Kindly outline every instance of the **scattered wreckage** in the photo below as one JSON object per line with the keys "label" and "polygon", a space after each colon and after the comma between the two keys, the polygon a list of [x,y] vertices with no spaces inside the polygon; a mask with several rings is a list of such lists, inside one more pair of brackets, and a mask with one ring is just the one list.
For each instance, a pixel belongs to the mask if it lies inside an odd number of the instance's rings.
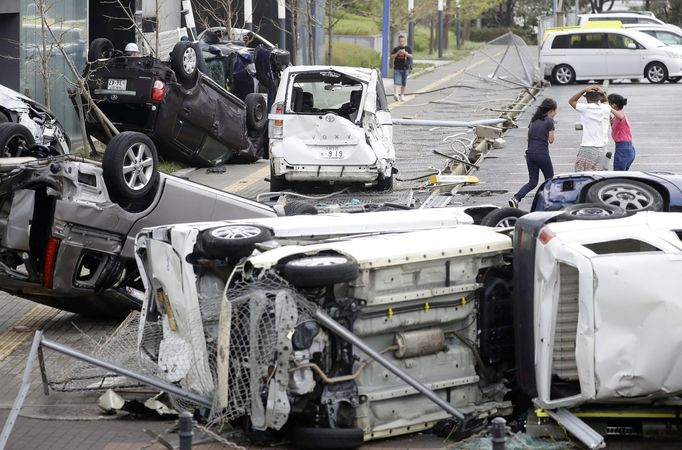
{"label": "scattered wreckage", "polygon": [[[289,64],[289,52],[279,49],[253,33],[244,34],[244,40],[225,40],[213,30],[206,30],[197,42],[181,41],[174,46],[168,63],[153,56],[127,55],[115,49],[107,38],[93,39],[88,56],[88,63],[83,73],[92,99],[118,130],[142,132],[155,142],[164,155],[172,156],[200,166],[215,166],[230,160],[253,162],[266,155],[268,143],[267,134],[268,97],[274,98],[281,70]],[[108,143],[111,131],[93,114],[87,113],[86,118],[87,131],[100,141]]]}
{"label": "scattered wreckage", "polygon": [[[50,110],[39,103],[0,84],[0,157],[11,157],[32,156],[38,154],[44,157],[70,153],[70,141],[62,126]],[[32,154],[28,155],[28,151],[35,143],[41,146],[31,148]]]}
{"label": "scattered wreckage", "polygon": [[392,122],[380,72],[375,69],[330,66],[295,66],[285,69],[269,118],[270,154],[271,171],[270,176],[271,191],[283,191],[296,182],[359,183],[373,185],[376,190],[389,190],[393,189],[395,153],[392,138]]}
{"label": "scattered wreckage", "polygon": [[[248,420],[247,429],[255,433],[280,430],[298,446],[334,448],[357,447],[365,440],[421,431],[454,414],[435,400],[446,401],[469,426],[490,416],[510,415],[521,394],[563,420],[562,425],[593,449],[603,445],[603,439],[565,409],[585,404],[646,405],[676,405],[682,374],[676,362],[680,323],[676,262],[682,252],[682,215],[656,212],[604,214],[612,205],[574,205],[563,211],[533,213],[518,219],[513,237],[503,230],[473,225],[448,226],[397,233],[389,230],[394,218],[424,215],[424,211],[380,212],[386,233],[343,237],[310,229],[288,235],[276,229],[299,219],[283,218],[220,224],[188,224],[144,230],[137,238],[136,253],[146,291],[139,337],[140,357],[155,376],[212,401],[209,422]],[[415,379],[438,399],[406,384]],[[218,245],[217,237],[232,236],[231,243]]]}

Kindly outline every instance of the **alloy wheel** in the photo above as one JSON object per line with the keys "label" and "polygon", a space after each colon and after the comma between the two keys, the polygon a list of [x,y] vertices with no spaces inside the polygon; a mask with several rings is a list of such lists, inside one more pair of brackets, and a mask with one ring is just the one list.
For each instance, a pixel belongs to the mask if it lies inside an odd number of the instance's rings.
{"label": "alloy wheel", "polygon": [[152,180],[152,176],[154,172],[154,163],[152,151],[145,143],[137,143],[128,148],[125,154],[123,162],[123,175],[125,182],[130,189],[135,190],[141,190]]}

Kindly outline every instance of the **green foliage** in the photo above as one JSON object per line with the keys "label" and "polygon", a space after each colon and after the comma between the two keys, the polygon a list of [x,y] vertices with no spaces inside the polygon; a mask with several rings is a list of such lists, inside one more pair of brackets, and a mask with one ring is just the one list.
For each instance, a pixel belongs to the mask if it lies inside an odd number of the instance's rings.
{"label": "green foliage", "polygon": [[341,19],[335,24],[333,30],[334,34],[361,35],[366,35],[381,34],[381,24],[372,18],[346,12],[340,12],[336,17]]}
{"label": "green foliage", "polygon": [[333,51],[334,65],[373,68],[377,68],[381,65],[380,61],[381,57],[379,53],[370,48],[347,42],[334,41],[333,46]]}

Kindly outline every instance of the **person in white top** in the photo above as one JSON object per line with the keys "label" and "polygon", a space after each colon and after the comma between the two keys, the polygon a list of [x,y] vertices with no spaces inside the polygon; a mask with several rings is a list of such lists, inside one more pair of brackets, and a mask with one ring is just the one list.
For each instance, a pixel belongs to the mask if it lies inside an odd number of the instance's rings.
{"label": "person in white top", "polygon": [[[609,133],[609,122],[611,109],[608,103],[606,92],[599,86],[593,85],[580,90],[569,99],[569,104],[580,113],[582,128],[582,138],[581,145],[576,158],[575,171],[600,171],[609,169],[611,154],[606,151]],[[584,94],[586,102],[578,102]]]}

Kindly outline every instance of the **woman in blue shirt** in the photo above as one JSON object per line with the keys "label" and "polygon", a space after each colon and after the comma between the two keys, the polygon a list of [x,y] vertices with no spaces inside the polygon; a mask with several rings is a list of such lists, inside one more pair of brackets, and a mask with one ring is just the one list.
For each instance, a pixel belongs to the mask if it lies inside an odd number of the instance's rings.
{"label": "woman in blue shirt", "polygon": [[551,178],[554,174],[552,162],[549,153],[549,144],[554,142],[555,134],[554,117],[557,111],[557,102],[550,98],[545,98],[535,112],[531,120],[528,130],[528,145],[525,154],[529,176],[529,181],[508,201],[511,207],[517,208],[520,201],[533,189],[537,186],[539,178],[539,171],[541,171],[545,179]]}

